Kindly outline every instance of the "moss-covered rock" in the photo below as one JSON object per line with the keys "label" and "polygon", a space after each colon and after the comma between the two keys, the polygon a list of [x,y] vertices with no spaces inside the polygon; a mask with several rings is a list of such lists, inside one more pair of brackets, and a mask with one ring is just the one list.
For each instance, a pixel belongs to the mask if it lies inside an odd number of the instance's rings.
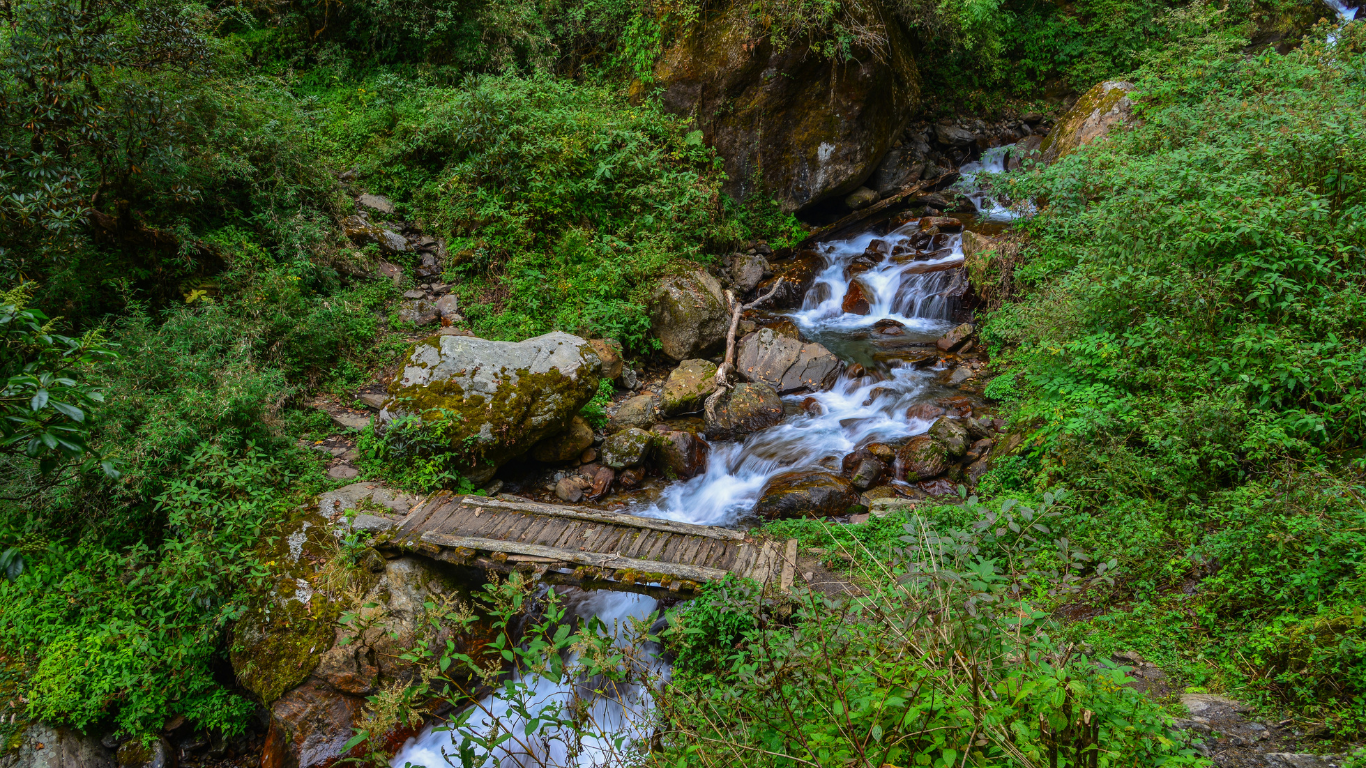
{"label": "moss-covered rock", "polygon": [[885,29],[885,56],[862,50],[853,51],[851,58],[830,59],[813,48],[820,40],[794,44],[780,50],[769,38],[753,39],[752,11],[746,3],[732,3],[720,14],[707,14],[662,54],[653,76],[663,88],[662,101],[670,111],[695,116],[708,144],[714,145],[724,160],[730,194],[740,199],[758,191],[775,197],[786,210],[799,210],[822,199],[850,194],[875,170],[919,98],[919,82],[910,41],[891,12],[876,2],[857,11],[866,14],[860,23]]}
{"label": "moss-covered rock", "polygon": [[1132,102],[1127,95],[1135,88],[1132,84],[1120,81],[1105,81],[1096,85],[1080,98],[1076,103],[1058,122],[1044,139],[1040,147],[1041,158],[1044,163],[1051,163],[1071,152],[1107,134],[1112,127],[1132,119]]}
{"label": "moss-covered rock", "polygon": [[433,336],[414,345],[378,416],[382,425],[409,413],[427,420],[446,419],[452,449],[462,457],[458,469],[476,483],[485,482],[505,462],[525,453],[543,439],[566,430],[577,413],[597,391],[601,361],[586,340],[559,331],[516,343],[490,341],[471,337]]}
{"label": "moss-covered rock", "polygon": [[724,346],[729,324],[728,305],[721,286],[715,277],[701,270],[695,270],[684,274],[669,276],[660,281],[650,301],[651,332],[660,340],[662,352],[676,360],[705,357],[720,351]]}
{"label": "moss-covered rock", "polygon": [[858,503],[859,494],[847,479],[833,473],[806,470],[780,474],[771,479],[765,487],[755,512],[767,520],[807,517],[823,517],[843,514],[851,507]]}
{"label": "moss-covered rock", "polygon": [[694,359],[683,361],[670,375],[665,383],[662,395],[661,412],[667,417],[701,410],[704,401],[715,389],[714,379],[718,366],[706,360]]}
{"label": "moss-covered rock", "polygon": [[602,463],[615,470],[642,465],[648,456],[652,443],[652,433],[633,427],[621,431],[607,438],[601,446]]}
{"label": "moss-covered rock", "polygon": [[705,423],[706,433],[711,439],[728,440],[742,439],[746,435],[782,423],[785,414],[782,399],[774,388],[761,382],[739,383],[721,396],[715,408],[715,418],[707,418]]}
{"label": "moss-covered rock", "polygon": [[912,482],[931,479],[942,475],[949,467],[948,455],[943,446],[931,437],[924,435],[910,439],[897,453],[897,463],[900,471],[906,480]]}
{"label": "moss-covered rock", "polygon": [[569,429],[541,440],[531,451],[532,458],[547,463],[560,463],[576,459],[584,450],[592,445],[594,436],[592,428],[580,416],[574,416]]}
{"label": "moss-covered rock", "polygon": [[929,436],[941,445],[948,456],[954,458],[960,458],[966,453],[969,443],[969,436],[966,428],[960,421],[946,417],[941,417],[933,423],[928,432]]}

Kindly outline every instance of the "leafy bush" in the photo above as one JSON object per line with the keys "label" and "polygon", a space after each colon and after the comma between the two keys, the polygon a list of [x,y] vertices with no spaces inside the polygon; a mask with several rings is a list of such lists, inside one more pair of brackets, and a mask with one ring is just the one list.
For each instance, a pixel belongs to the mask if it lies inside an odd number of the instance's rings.
{"label": "leafy bush", "polygon": [[[989,389],[1016,410],[1015,423],[1027,431],[1026,456],[1011,469],[1016,491],[1064,479],[1085,500],[1060,525],[1073,540],[1117,555],[1132,577],[1126,588],[1153,610],[1198,611],[1201,635],[1170,658],[1195,679],[1217,677],[1230,686],[1251,681],[1306,713],[1361,712],[1361,657],[1351,633],[1318,633],[1312,662],[1290,673],[1281,660],[1298,632],[1360,609],[1363,479],[1359,448],[1366,438],[1366,302],[1366,184],[1363,64],[1366,39],[1360,25],[1348,25],[1331,45],[1322,37],[1289,54],[1245,58],[1240,40],[1216,29],[1149,57],[1137,79],[1139,124],[1011,182],[1013,195],[1045,202],[1013,271],[1024,296],[993,314],[984,331],[1006,373]],[[1177,597],[1172,588],[1197,584],[1199,597]],[[1176,23],[1193,23],[1198,11],[1178,13]]]}

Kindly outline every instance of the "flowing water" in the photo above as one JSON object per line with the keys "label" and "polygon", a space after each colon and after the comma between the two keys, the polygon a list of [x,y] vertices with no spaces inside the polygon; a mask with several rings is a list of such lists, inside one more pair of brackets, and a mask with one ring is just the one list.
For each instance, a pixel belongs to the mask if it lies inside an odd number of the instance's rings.
{"label": "flowing water", "polygon": [[[943,295],[953,282],[953,270],[963,259],[960,234],[926,235],[914,221],[886,235],[867,234],[818,246],[826,262],[800,309],[787,313],[807,338],[823,344],[847,362],[861,364],[873,374],[858,378],[842,377],[831,390],[810,394],[820,408],[805,410],[738,443],[714,443],[706,470],[695,478],[670,485],[653,504],[627,510],[631,513],[705,525],[737,526],[745,521],[767,482],[779,473],[808,469],[838,469],[841,458],[858,447],[924,433],[931,422],[905,417],[908,406],[951,393],[936,383],[936,372],[901,364],[895,357],[910,344],[932,342],[951,327],[952,300]],[[544,727],[523,738],[524,722],[496,695],[480,703],[485,712],[470,722],[475,730],[487,734],[496,718],[520,736],[489,759],[488,764],[508,768],[538,765],[606,766],[624,764],[608,740],[589,740],[583,752],[571,758],[557,734]],[[586,592],[572,589],[567,592],[569,607],[578,617],[598,616],[608,627],[617,627],[617,643],[626,644],[633,640],[625,618],[645,619],[658,606],[652,597],[623,592]],[[589,695],[587,703],[597,725],[613,733],[638,739],[647,719],[648,691],[630,687],[616,692],[616,701]],[[442,750],[451,748],[451,733],[429,730],[407,744],[391,764],[397,768],[409,763],[437,768],[443,764]],[[541,704],[568,704],[583,693],[574,686],[561,685],[531,675],[520,677]],[[840,305],[854,276],[862,283],[870,310],[866,315],[846,314]],[[899,323],[903,329],[888,348],[880,347],[873,326]],[[974,199],[989,217],[1005,209],[981,194]],[[972,174],[998,169],[1000,155],[992,152]],[[846,273],[851,265],[870,267],[857,276]],[[655,659],[655,673],[667,675],[667,666]],[[786,398],[801,401],[806,394]]]}

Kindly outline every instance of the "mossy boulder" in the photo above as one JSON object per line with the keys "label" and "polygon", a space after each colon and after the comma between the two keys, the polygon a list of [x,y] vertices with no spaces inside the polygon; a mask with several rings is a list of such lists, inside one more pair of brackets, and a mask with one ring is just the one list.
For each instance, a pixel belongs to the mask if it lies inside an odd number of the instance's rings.
{"label": "mossy boulder", "polygon": [[677,361],[710,356],[724,348],[729,322],[728,304],[719,281],[711,275],[699,269],[684,274],[668,276],[660,281],[651,298],[649,307],[652,333],[660,340],[662,352]]}
{"label": "mossy boulder", "polygon": [[462,336],[432,336],[414,345],[378,416],[381,425],[410,414],[426,420],[445,420],[452,449],[461,457],[459,470],[477,484],[489,480],[500,465],[527,452],[541,440],[569,429],[573,418],[598,390],[601,362],[591,345],[583,339],[560,331],[515,343],[491,341]]}
{"label": "mossy boulder", "polygon": [[615,470],[619,470],[641,465],[648,456],[652,443],[652,433],[633,427],[621,431],[607,438],[601,446],[602,463]]}
{"label": "mossy boulder", "polygon": [[758,192],[776,198],[785,210],[794,211],[831,197],[845,197],[863,184],[892,144],[919,98],[919,78],[912,55],[913,45],[889,9],[874,1],[853,11],[862,15],[858,24],[882,28],[886,38],[884,51],[852,50],[849,56],[828,57],[814,48],[821,40],[799,41],[783,47],[755,32],[750,5],[734,2],[718,14],[707,14],[663,52],[653,74],[666,109],[694,117],[708,144],[717,148],[729,180],[726,191],[738,200]]}
{"label": "mossy boulder", "polygon": [[704,401],[715,389],[714,377],[719,366],[707,360],[695,359],[684,361],[672,371],[663,388],[661,412],[667,417],[701,410]]}
{"label": "mossy boulder", "polygon": [[948,456],[954,458],[961,458],[966,452],[970,442],[967,428],[959,421],[945,417],[941,417],[933,423],[928,432],[929,436],[941,445]]}
{"label": "mossy boulder", "polygon": [[1127,95],[1135,89],[1132,84],[1120,81],[1105,81],[1096,85],[1080,98],[1049,132],[1040,146],[1041,158],[1044,163],[1051,163],[1087,144],[1105,135],[1115,126],[1131,120],[1133,104]]}
{"label": "mossy boulder", "polygon": [[859,495],[849,480],[829,472],[803,470],[780,474],[771,479],[765,487],[755,512],[766,520],[808,517],[824,517],[844,514],[848,509],[858,503]]}
{"label": "mossy boulder", "polygon": [[923,435],[911,439],[897,451],[897,464],[905,480],[912,482],[931,479],[942,475],[949,467],[948,454],[941,444],[929,436]]}

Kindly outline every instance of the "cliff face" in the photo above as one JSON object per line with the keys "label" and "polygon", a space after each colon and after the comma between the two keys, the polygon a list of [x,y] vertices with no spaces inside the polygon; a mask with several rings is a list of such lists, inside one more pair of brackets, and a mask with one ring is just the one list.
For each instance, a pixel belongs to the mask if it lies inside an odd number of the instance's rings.
{"label": "cliff face", "polygon": [[708,142],[717,148],[729,177],[726,192],[739,199],[759,189],[769,190],[786,210],[799,210],[828,197],[849,194],[870,175],[901,129],[919,97],[919,80],[909,40],[897,21],[874,5],[888,40],[881,51],[855,50],[855,61],[832,61],[802,43],[778,51],[767,38],[756,43],[746,33],[743,4],[701,22],[662,55],[654,74],[669,110],[693,116]]}

